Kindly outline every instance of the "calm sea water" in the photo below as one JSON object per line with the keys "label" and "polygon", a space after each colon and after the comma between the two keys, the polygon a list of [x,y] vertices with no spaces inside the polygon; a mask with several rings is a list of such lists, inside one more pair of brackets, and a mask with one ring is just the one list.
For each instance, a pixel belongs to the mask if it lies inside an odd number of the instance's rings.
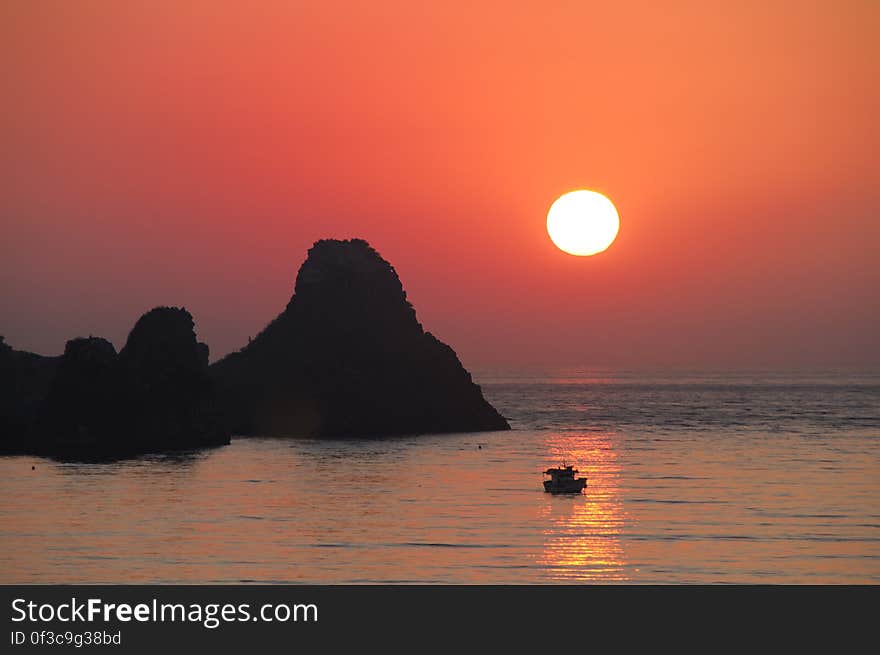
{"label": "calm sea water", "polygon": [[[237,439],[229,447],[175,457],[151,457],[110,464],[74,464],[24,457],[0,458],[0,575],[2,582],[243,582],[372,583],[739,582],[845,583],[880,582],[880,375],[684,375],[669,379],[637,375],[573,373],[510,375],[486,372],[479,376],[487,396],[513,422],[512,432],[411,437],[377,440],[305,440]],[[556,498],[541,491],[541,470],[564,459],[590,478],[586,495]]]}

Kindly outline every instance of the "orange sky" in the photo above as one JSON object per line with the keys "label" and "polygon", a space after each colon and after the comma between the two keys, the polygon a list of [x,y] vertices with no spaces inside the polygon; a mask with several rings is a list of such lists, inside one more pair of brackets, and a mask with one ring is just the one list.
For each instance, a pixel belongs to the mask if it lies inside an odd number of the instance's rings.
{"label": "orange sky", "polygon": [[[424,325],[456,349],[467,366],[544,363],[582,366],[781,367],[879,365],[880,140],[880,2],[853,2],[332,2],[223,3],[217,2],[36,2],[9,0],[0,7],[0,70],[4,88],[0,122],[0,331],[13,346],[49,354],[61,352],[67,338],[91,333],[110,337],[119,347],[139,314],[157,304],[185,305],[195,315],[198,331],[217,357],[243,344],[284,307],[307,248],[316,238],[361,236],[396,266]],[[546,210],[558,194],[579,186],[604,191],[622,215],[620,236],[610,250],[594,258],[575,258],[557,251],[545,234]]]}

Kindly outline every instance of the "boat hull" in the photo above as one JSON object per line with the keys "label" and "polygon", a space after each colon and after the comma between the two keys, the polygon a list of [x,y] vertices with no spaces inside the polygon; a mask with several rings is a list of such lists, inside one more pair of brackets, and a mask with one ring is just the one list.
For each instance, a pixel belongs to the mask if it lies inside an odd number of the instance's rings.
{"label": "boat hull", "polygon": [[550,480],[543,481],[544,491],[552,494],[575,494],[580,493],[585,489],[587,482],[587,478],[578,478],[573,480],[562,482]]}

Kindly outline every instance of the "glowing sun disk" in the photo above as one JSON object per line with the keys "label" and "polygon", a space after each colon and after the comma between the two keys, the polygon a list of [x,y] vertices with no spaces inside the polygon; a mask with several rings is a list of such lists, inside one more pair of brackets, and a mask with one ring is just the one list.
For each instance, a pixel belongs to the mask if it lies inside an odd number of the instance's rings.
{"label": "glowing sun disk", "polygon": [[547,231],[554,244],[561,250],[572,255],[583,256],[595,255],[607,249],[614,242],[619,230],[619,217],[616,209],[610,200],[598,192],[587,190],[577,190],[563,194],[551,205],[547,218]]}

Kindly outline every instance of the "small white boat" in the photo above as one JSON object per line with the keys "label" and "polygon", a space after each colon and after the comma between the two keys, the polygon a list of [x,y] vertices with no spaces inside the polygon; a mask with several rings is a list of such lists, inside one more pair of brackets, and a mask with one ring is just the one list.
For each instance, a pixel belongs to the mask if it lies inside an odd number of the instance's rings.
{"label": "small white boat", "polygon": [[550,479],[543,481],[544,491],[553,494],[568,494],[581,493],[587,485],[587,477],[575,477],[578,471],[570,465],[567,465],[563,462],[562,466],[557,468],[548,468],[544,473],[545,476],[550,476]]}

